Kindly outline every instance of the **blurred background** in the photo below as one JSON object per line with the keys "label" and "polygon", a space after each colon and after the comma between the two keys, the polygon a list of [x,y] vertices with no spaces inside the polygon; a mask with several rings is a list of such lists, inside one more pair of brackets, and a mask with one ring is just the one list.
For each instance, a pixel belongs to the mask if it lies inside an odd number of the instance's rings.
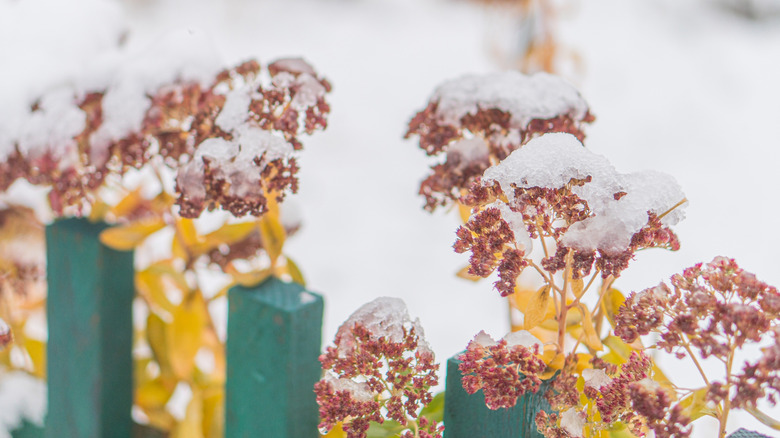
{"label": "blurred background", "polygon": [[[777,188],[780,155],[780,0],[561,0],[473,1],[459,0],[127,0],[0,0],[0,142],[26,108],[48,89],[81,74],[90,59],[119,44],[140,48],[152,45],[168,32],[184,29],[203,34],[229,66],[252,57],[267,62],[279,57],[302,56],[334,85],[328,129],[305,140],[300,159],[300,193],[288,198],[303,225],[285,248],[303,270],[309,289],[326,296],[324,343],[330,343],[339,325],[360,305],[382,295],[404,298],[412,316],[418,316],[441,363],[456,353],[481,329],[497,337],[509,331],[507,304],[492,287],[491,279],[475,283],[454,276],[468,261],[451,250],[459,220],[456,211],[427,214],[417,190],[431,163],[414,140],[403,140],[408,120],[424,107],[438,83],[465,74],[510,69],[557,72],[579,88],[597,119],[587,130],[586,147],[607,157],[621,173],[651,168],[675,176],[689,199],[685,220],[675,228],[683,247],[678,251],[650,250],[642,252],[614,285],[626,294],[652,286],[687,267],[720,255],[735,258],[741,266],[769,284],[780,285],[780,195]],[[19,190],[2,198],[4,203],[36,206],[42,220],[48,220],[40,194]],[[686,362],[661,358],[672,379],[684,382],[699,378]],[[734,412],[728,431],[743,427],[771,434],[751,417]],[[697,421],[695,437],[712,437],[714,422]],[[33,252],[29,248],[2,248],[18,258],[26,252],[34,265],[40,246]],[[44,319],[30,325],[30,338],[45,338]],[[216,320],[224,322],[225,300],[215,302],[211,309]],[[764,407],[766,412],[780,417],[780,408]]]}

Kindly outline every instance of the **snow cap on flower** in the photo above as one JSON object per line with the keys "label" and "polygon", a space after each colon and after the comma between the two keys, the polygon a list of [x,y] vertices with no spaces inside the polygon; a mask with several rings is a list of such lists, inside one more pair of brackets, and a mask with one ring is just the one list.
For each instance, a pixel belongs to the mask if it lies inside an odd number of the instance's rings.
{"label": "snow cap on flower", "polygon": [[380,297],[362,306],[351,315],[339,328],[336,335],[336,345],[340,354],[348,354],[354,347],[354,337],[352,331],[355,324],[359,324],[369,332],[372,339],[386,338],[389,342],[400,343],[404,342],[404,330],[414,329],[418,342],[418,350],[433,354],[431,349],[424,336],[424,331],[418,319],[412,320],[409,315],[404,301],[398,298]]}
{"label": "snow cap on flower", "polygon": [[577,410],[576,408],[571,408],[561,413],[561,427],[572,437],[579,438],[583,438],[583,430],[585,425],[586,419],[585,415]]}
{"label": "snow cap on flower", "polygon": [[[606,158],[583,147],[581,142],[571,134],[561,133],[550,133],[534,139],[498,164],[486,170],[482,178],[483,185],[498,183],[509,201],[515,198],[515,188],[533,188],[560,189],[574,180],[585,182],[572,188],[572,192],[587,203],[592,215],[584,220],[574,223],[563,236],[561,242],[568,247],[583,251],[599,250],[610,254],[622,252],[629,247],[632,237],[648,223],[648,214],[660,216],[686,197],[672,176],[650,171],[625,174],[618,173]],[[666,226],[677,224],[684,217],[683,208],[676,208],[661,218],[661,223]]]}
{"label": "snow cap on flower", "polygon": [[605,385],[609,384],[612,380],[606,373],[603,369],[591,369],[590,368],[582,370],[582,376],[585,382],[586,387],[591,387],[597,389]]}

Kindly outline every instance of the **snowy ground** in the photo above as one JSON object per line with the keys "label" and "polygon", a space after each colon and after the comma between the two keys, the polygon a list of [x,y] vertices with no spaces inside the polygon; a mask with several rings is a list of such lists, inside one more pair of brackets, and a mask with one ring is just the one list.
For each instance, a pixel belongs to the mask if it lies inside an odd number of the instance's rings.
{"label": "snowy ground", "polygon": [[[457,279],[453,274],[467,262],[451,250],[458,221],[455,214],[425,213],[416,191],[429,163],[413,141],[402,140],[407,121],[421,108],[438,82],[467,73],[492,71],[496,67],[486,50],[486,21],[482,10],[468,3],[440,0],[295,0],[282,1],[130,0],[103,11],[95,1],[73,3],[92,6],[73,11],[45,0],[0,0],[0,54],[14,53],[14,62],[0,66],[4,100],[0,115],[7,115],[13,102],[23,102],[80,65],[74,57],[83,59],[126,27],[131,45],[151,44],[164,32],[182,27],[206,31],[229,64],[255,56],[263,61],[290,55],[302,55],[334,83],[329,129],[303,141],[300,193],[296,198],[305,226],[286,248],[304,271],[311,289],[327,296],[324,341],[330,343],[339,324],[358,306],[379,296],[403,297],[412,315],[419,316],[429,340],[441,361],[458,352],[479,329],[500,336],[508,330],[506,305],[487,281],[476,284]],[[557,25],[560,37],[583,58],[583,74],[569,78],[579,87],[598,119],[588,130],[587,147],[606,156],[622,172],[651,168],[675,175],[690,201],[686,220],[676,227],[683,246],[677,254],[656,250],[642,253],[615,286],[626,292],[650,286],[695,263],[726,254],[770,284],[780,285],[778,257],[772,250],[780,247],[775,171],[780,163],[780,81],[780,19],[753,22],[728,13],[705,0],[571,0]],[[33,4],[25,13],[48,11],[52,18],[68,12],[68,22],[28,30],[20,37],[8,12],[14,4]],[[729,430],[742,426],[770,433],[750,417],[734,415]],[[670,365],[686,383],[699,378],[673,361]],[[88,47],[67,60],[58,44]],[[696,437],[712,436],[699,422]],[[17,50],[24,43],[33,48],[28,52]],[[93,15],[107,18],[95,23]]]}

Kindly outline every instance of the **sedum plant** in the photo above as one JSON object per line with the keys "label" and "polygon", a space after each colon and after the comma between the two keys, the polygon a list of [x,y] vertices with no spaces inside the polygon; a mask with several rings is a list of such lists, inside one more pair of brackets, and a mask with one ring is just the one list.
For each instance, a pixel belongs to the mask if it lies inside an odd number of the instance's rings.
{"label": "sedum plant", "polygon": [[[214,319],[229,287],[237,282],[252,285],[271,275],[304,282],[297,265],[283,254],[283,242],[299,225],[283,218],[280,205],[286,194],[298,190],[296,154],[303,148],[300,137],[325,128],[330,107],[325,99],[332,86],[301,58],[280,59],[263,67],[254,59],[226,69],[201,48],[194,53],[191,47],[209,47],[174,34],[152,50],[133,54],[120,50],[98,63],[94,75],[49,92],[33,104],[28,119],[0,162],[0,190],[13,189],[23,181],[46,189],[48,203],[55,216],[81,216],[117,224],[99,236],[106,245],[121,250],[137,249],[141,260],[136,275],[138,310],[147,317],[136,329],[135,368],[136,395],[134,412],[140,420],[168,432],[170,436],[222,436],[225,366],[224,339]],[[182,399],[187,403],[184,412],[174,415],[170,407]],[[227,214],[207,213],[219,209]]]}
{"label": "sedum plant", "polygon": [[[719,436],[724,437],[730,409],[746,409],[759,420],[778,429],[780,423],[756,408],[761,398],[775,405],[780,369],[777,365],[777,291],[741,270],[732,259],[718,258],[708,265],[698,265],[672,278],[673,289],[662,285],[625,298],[613,285],[638,251],[651,248],[679,249],[680,243],[671,227],[684,218],[685,196],[672,177],[656,172],[619,173],[605,158],[584,148],[582,125],[593,120],[586,103],[568,84],[549,76],[511,74],[471,76],[449,81],[437,88],[427,108],[413,117],[407,136],[420,135],[420,146],[431,155],[445,153],[446,158],[420,186],[428,210],[457,203],[468,208],[454,244],[454,251],[471,255],[465,276],[478,279],[496,275],[495,288],[523,317],[512,325],[513,332],[497,342],[481,331],[460,356],[463,387],[470,395],[482,389],[489,409],[511,408],[523,394],[538,391],[543,380],[553,379],[545,396],[553,411],[540,411],[536,417],[537,429],[547,437],[639,436],[689,437],[693,421],[705,415],[717,418],[720,424]],[[707,386],[697,389],[681,387],[669,379],[646,352],[653,347],[693,360]],[[736,355],[747,344],[762,346],[762,357],[737,369]],[[715,380],[705,374],[699,360],[710,357],[723,363],[726,378]],[[654,331],[661,339],[646,348],[638,337]],[[535,274],[542,287],[529,289],[527,276]]]}

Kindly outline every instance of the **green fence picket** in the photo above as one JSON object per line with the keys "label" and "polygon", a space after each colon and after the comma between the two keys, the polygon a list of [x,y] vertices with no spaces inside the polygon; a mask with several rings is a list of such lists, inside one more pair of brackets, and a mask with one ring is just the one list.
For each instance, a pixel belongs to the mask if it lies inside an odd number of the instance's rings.
{"label": "green fence picket", "polygon": [[485,404],[485,398],[481,390],[474,394],[470,395],[463,389],[461,372],[458,368],[460,362],[455,355],[447,361],[446,398],[444,417],[445,429],[444,438],[544,438],[537,430],[535,420],[536,413],[543,409],[549,411],[549,404],[543,396],[549,387],[549,381],[543,382],[538,392],[522,396],[514,407],[507,409],[490,410]]}
{"label": "green fence picket", "polygon": [[132,357],[132,302],[134,295],[134,278],[133,253],[115,251],[99,243],[99,234],[107,225],[92,223],[85,219],[63,219],[46,226],[48,295],[47,302],[48,329],[47,358],[48,406],[45,437],[49,438],[72,437],[87,438],[126,437],[131,436],[132,424],[131,413],[133,390]]}
{"label": "green fence picket", "polygon": [[228,294],[227,371],[226,394],[226,438],[243,438],[265,436],[277,438],[297,438],[318,437],[318,411],[312,385],[322,376],[318,357],[320,353],[323,301],[321,297],[306,291],[302,286],[272,278],[253,288],[233,287]]}

